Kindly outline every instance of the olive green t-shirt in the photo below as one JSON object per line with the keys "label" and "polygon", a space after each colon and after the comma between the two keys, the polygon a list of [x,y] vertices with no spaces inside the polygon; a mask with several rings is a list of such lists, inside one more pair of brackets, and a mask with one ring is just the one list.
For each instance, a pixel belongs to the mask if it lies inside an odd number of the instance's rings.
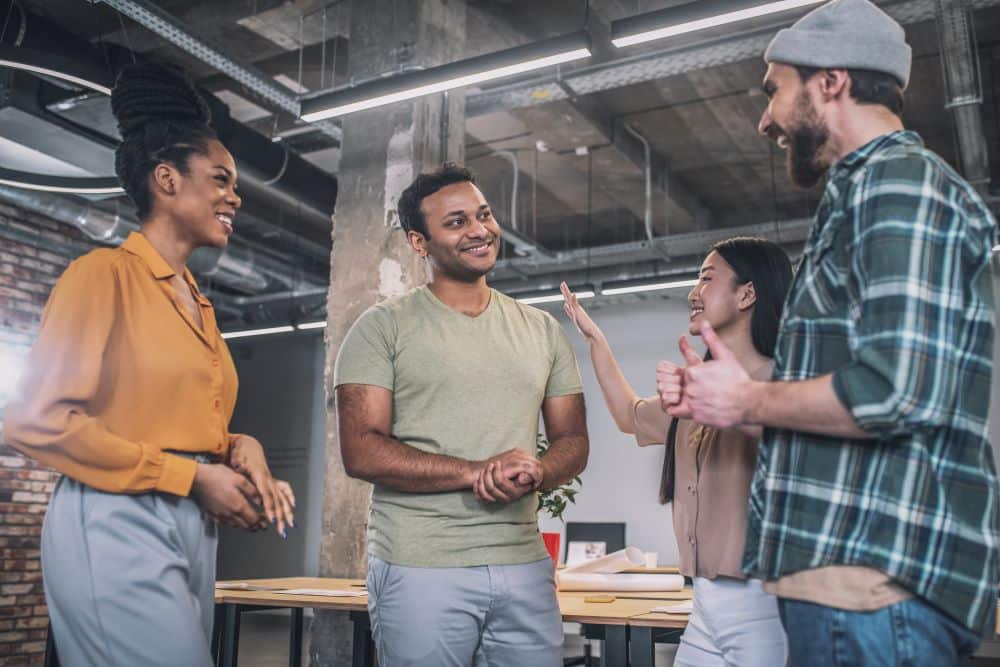
{"label": "olive green t-shirt", "polygon": [[[350,329],[339,352],[335,370],[335,385],[360,384],[380,386],[393,392],[392,436],[418,450],[470,460],[482,460],[516,447],[535,455],[539,411],[545,398],[583,392],[576,361],[564,333],[551,315],[492,290],[489,306],[477,317],[468,317],[440,302],[425,285],[376,305],[364,313]],[[537,497],[531,493],[510,504],[479,502],[471,490],[437,493],[404,493],[376,485],[373,492],[368,529],[369,553],[392,564],[419,567],[457,567],[527,563],[543,559],[547,555],[537,527]]]}

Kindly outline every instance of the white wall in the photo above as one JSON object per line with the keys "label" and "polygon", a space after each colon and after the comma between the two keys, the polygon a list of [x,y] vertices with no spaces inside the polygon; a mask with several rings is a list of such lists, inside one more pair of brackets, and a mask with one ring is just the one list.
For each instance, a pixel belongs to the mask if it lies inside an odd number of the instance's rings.
{"label": "white wall", "polygon": [[296,494],[296,527],[287,531],[286,541],[276,536],[273,530],[255,534],[224,527],[220,534],[218,577],[225,578],[300,576],[317,576],[318,570],[325,461],[325,398],[323,386],[324,351],[322,331],[303,333],[233,340],[230,345],[240,378],[240,391],[230,430],[251,434],[264,444],[272,472],[277,478],[289,481]]}
{"label": "white wall", "polygon": [[[658,496],[664,448],[657,446],[641,448],[636,445],[634,437],[619,432],[606,408],[593,371],[588,348],[577,331],[560,310],[550,309],[562,324],[577,356],[584,385],[591,450],[589,464],[582,476],[582,491],[564,515],[566,521],[601,522],[626,522],[626,542],[645,551],[657,551],[660,564],[678,563],[677,547],[672,528],[670,506],[659,505]],[[668,297],[631,297],[631,301],[590,308],[589,312],[605,333],[626,377],[641,396],[655,394],[655,365],[661,359],[682,361],[676,342],[679,335],[686,333],[689,311],[686,301],[686,290],[673,290]],[[539,523],[543,531],[563,530],[559,521],[544,516]]]}

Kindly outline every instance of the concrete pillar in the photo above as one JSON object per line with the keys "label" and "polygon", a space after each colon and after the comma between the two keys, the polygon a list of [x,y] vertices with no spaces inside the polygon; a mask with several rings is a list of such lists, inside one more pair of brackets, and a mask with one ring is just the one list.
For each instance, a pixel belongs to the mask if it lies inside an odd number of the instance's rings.
{"label": "concrete pillar", "polygon": [[[333,368],[340,345],[350,326],[370,305],[426,282],[425,266],[407,246],[395,212],[399,194],[417,173],[435,168],[446,160],[461,162],[464,158],[464,91],[456,91],[348,115],[344,119],[338,202],[334,219],[326,334],[327,452],[319,575],[330,577],[363,577],[366,571],[365,535],[371,490],[370,485],[346,477],[339,449],[333,387]],[[432,66],[464,58],[466,11],[464,0],[351,0],[349,68],[353,81],[359,82],[405,68]],[[313,626],[310,653],[311,665],[350,665],[351,627],[345,614],[317,613]]]}

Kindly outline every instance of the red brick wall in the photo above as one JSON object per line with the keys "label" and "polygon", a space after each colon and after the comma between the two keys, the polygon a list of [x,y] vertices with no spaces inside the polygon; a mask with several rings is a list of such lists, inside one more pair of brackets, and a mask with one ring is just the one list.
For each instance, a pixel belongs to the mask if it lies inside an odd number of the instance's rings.
{"label": "red brick wall", "polygon": [[[40,533],[45,510],[58,475],[0,444],[0,666],[42,664],[48,622],[40,566]],[[31,346],[48,293],[71,259],[81,248],[81,234],[67,226],[0,204],[0,365],[0,374],[11,377],[13,361],[23,360]],[[7,392],[0,387],[0,432],[2,428],[2,414]],[[76,250],[65,250],[68,241]]]}

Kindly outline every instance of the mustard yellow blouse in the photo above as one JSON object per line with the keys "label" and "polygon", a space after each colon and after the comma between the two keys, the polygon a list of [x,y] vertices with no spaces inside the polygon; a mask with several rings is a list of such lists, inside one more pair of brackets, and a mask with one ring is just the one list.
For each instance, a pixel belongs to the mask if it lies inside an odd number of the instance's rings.
{"label": "mustard yellow blouse", "polygon": [[238,381],[232,358],[219,331],[211,304],[200,292],[191,273],[185,270],[184,278],[199,304],[204,329],[200,328],[177,298],[168,279],[176,274],[143,235],[134,232],[118,249],[97,249],[73,262],[54,287],[42,317],[39,333],[17,393],[4,412],[3,439],[17,450],[70,477],[99,490],[120,493],[136,493],[157,490],[185,497],[190,492],[196,468],[194,460],[173,454],[169,450],[225,456],[234,436],[227,431],[237,396]]}

